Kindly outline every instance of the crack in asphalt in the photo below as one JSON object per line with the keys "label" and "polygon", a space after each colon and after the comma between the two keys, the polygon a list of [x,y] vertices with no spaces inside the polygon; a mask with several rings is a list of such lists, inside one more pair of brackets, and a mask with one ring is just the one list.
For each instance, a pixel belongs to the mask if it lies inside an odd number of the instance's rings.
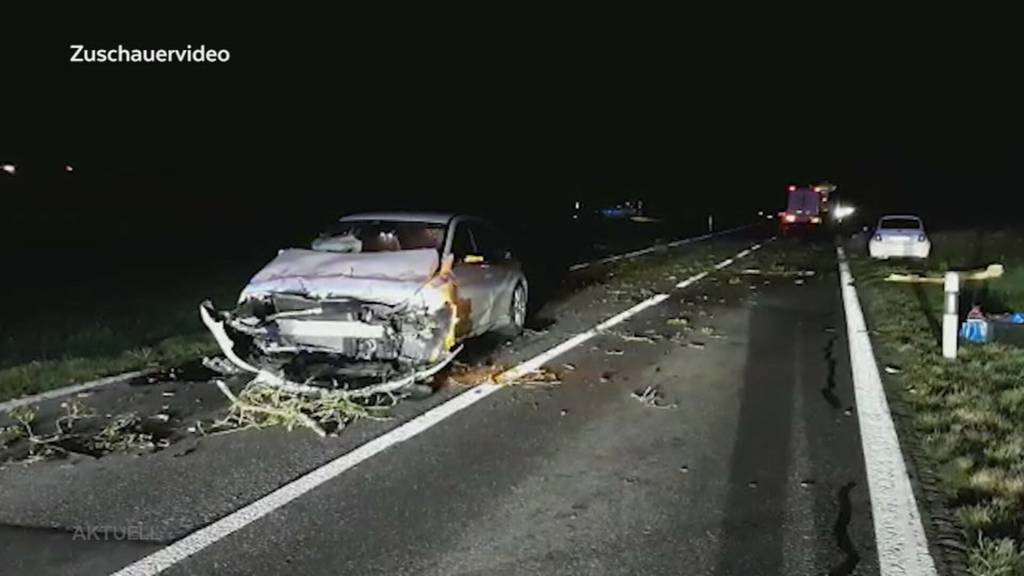
{"label": "crack in asphalt", "polygon": [[826,385],[822,390],[822,394],[825,399],[832,407],[837,409],[841,408],[841,401],[835,393],[836,381],[836,362],[834,350],[837,337],[834,333],[829,336],[827,343],[823,349],[824,358],[827,364],[827,370]]}
{"label": "crack in asphalt", "polygon": [[857,483],[851,481],[841,487],[838,494],[839,514],[833,527],[833,533],[837,546],[845,553],[845,558],[837,565],[829,570],[828,576],[850,576],[861,559],[848,533],[848,527],[852,517],[852,505],[850,499],[850,493]]}

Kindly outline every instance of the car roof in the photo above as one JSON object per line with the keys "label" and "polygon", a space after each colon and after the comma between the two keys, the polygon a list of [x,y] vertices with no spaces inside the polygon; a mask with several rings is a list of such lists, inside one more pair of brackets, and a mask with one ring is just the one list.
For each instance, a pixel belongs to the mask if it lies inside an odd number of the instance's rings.
{"label": "car roof", "polygon": [[901,215],[897,214],[895,215],[885,215],[881,216],[880,220],[893,219],[912,219],[920,221],[921,220],[918,216],[914,215]]}
{"label": "car roof", "polygon": [[368,212],[347,215],[338,220],[343,222],[352,221],[378,220],[404,222],[421,222],[437,224],[447,224],[457,215],[453,213],[427,212]]}

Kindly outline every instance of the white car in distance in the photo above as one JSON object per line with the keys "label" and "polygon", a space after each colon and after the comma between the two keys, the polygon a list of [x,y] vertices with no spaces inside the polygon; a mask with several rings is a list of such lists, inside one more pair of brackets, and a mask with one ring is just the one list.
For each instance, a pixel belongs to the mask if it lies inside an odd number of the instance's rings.
{"label": "white car in distance", "polygon": [[877,259],[902,258],[927,259],[930,253],[931,244],[924,229],[923,223],[919,217],[911,215],[887,215],[880,218],[868,246],[870,257]]}

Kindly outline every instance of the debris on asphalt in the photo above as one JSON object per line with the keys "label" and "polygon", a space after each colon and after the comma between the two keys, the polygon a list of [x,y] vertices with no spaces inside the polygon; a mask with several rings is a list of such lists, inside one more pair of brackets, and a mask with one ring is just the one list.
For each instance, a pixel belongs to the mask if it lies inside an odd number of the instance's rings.
{"label": "debris on asphalt", "polygon": [[706,345],[702,342],[696,341],[692,341],[687,343],[687,346],[694,349],[704,349]]}
{"label": "debris on asphalt", "polygon": [[235,375],[243,372],[241,369],[223,357],[219,356],[215,357],[204,357],[202,360],[202,365],[210,370],[223,375]]}
{"label": "debris on asphalt", "polygon": [[690,324],[690,320],[684,316],[677,316],[666,320],[666,325],[679,326],[686,326]]}
{"label": "debris on asphalt", "polygon": [[684,474],[688,473],[689,471],[689,469],[687,465],[682,465],[684,466],[680,466],[679,471]]}
{"label": "debris on asphalt", "polygon": [[625,354],[624,350],[618,349],[608,349],[604,351],[606,355],[615,356],[621,356]]}
{"label": "debris on asphalt", "polygon": [[264,383],[256,379],[246,385],[240,393],[235,396],[222,380],[216,380],[215,384],[231,403],[228,414],[214,425],[220,431],[230,431],[254,428],[283,427],[290,431],[298,427],[307,428],[322,437],[335,434],[356,419],[385,419],[385,411],[397,402],[398,398],[394,393],[382,393],[375,396],[353,398],[344,390],[316,389],[315,393],[303,393]]}
{"label": "debris on asphalt", "polygon": [[799,278],[794,280],[794,284],[797,285],[802,285],[804,284],[804,280]]}
{"label": "debris on asphalt", "polygon": [[741,271],[742,274],[749,275],[753,275],[801,277],[810,277],[815,275],[815,271],[811,270],[788,270],[778,265],[774,265],[770,270],[766,271],[755,268],[748,268]]}
{"label": "debris on asphalt", "polygon": [[608,331],[607,334],[615,336],[623,340],[631,342],[654,343],[657,341],[651,336],[641,334],[624,332],[622,331]]}
{"label": "debris on asphalt", "polygon": [[676,407],[676,403],[666,404],[664,401],[663,395],[659,386],[649,386],[632,392],[631,396],[639,401],[646,406],[654,408],[672,408]]}
{"label": "debris on asphalt", "polygon": [[737,276],[731,276],[729,279],[728,284],[733,285],[737,285],[741,283],[741,279]]}
{"label": "debris on asphalt", "polygon": [[471,365],[460,362],[456,362],[449,370],[447,376],[447,383],[459,386],[474,386],[491,381],[499,374],[506,370],[504,366],[500,365],[491,365],[479,364]]}
{"label": "debris on asphalt", "polygon": [[903,370],[894,365],[886,365],[883,370],[888,374],[900,374]]}
{"label": "debris on asphalt", "polygon": [[157,447],[154,441],[154,434],[144,428],[141,418],[134,413],[126,413],[114,418],[97,434],[86,440],[85,444],[93,451],[102,453],[119,452],[125,452],[133,450],[153,450]]}
{"label": "debris on asphalt", "polygon": [[565,363],[561,366],[565,369],[570,371],[574,371],[576,369],[575,365],[574,365],[570,363]]}
{"label": "debris on asphalt", "polygon": [[63,413],[54,420],[54,432],[47,434],[42,433],[37,422],[38,409],[33,406],[20,407],[9,413],[15,424],[0,428],[0,459],[27,464],[77,454],[98,458],[113,452],[152,452],[170,445],[170,439],[165,431],[134,413],[104,416],[108,421],[102,425],[103,417],[97,416],[96,412],[76,399],[60,403]]}
{"label": "debris on asphalt", "polygon": [[521,375],[517,378],[513,379],[500,379],[500,383],[504,385],[514,385],[527,387],[542,386],[552,386],[561,384],[561,379],[557,374],[549,369],[543,367]]}
{"label": "debris on asphalt", "polygon": [[76,422],[85,419],[95,417],[95,411],[90,408],[83,403],[77,400],[72,400],[69,402],[63,402],[59,405],[64,410],[64,414],[56,419],[55,424],[59,433],[64,434],[70,431]]}

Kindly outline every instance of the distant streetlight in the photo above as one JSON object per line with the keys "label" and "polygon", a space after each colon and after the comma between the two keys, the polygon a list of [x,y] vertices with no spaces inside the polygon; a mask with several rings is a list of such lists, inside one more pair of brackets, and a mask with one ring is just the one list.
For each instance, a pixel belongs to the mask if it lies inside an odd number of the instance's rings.
{"label": "distant streetlight", "polygon": [[64,166],[64,168],[65,172],[70,173],[74,171],[74,169],[70,164]]}
{"label": "distant streetlight", "polygon": [[14,164],[6,163],[1,165],[0,164],[0,169],[7,173],[11,175],[15,175],[16,171],[16,167]]}

